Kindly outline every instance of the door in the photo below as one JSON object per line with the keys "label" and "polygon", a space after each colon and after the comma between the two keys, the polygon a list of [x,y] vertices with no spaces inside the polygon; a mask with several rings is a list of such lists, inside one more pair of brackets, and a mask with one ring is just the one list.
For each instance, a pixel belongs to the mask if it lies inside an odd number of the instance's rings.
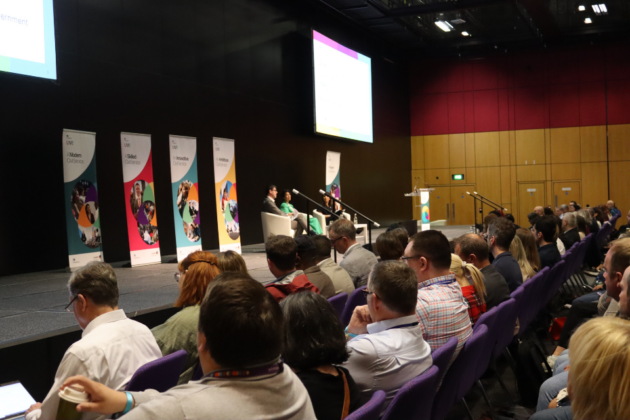
{"label": "door", "polygon": [[529,227],[530,225],[527,215],[532,212],[536,206],[544,206],[545,200],[545,187],[544,182],[538,182],[534,183],[518,183],[518,196],[519,210],[517,224],[522,227]]}
{"label": "door", "polygon": [[430,213],[430,222],[436,222],[442,220],[447,222],[450,218],[450,187],[446,186],[444,187],[433,187],[434,191],[431,192],[429,201]]}
{"label": "door", "polygon": [[553,183],[553,198],[554,202],[552,205],[558,207],[563,204],[569,205],[570,201],[574,201],[580,205],[581,187],[581,181],[557,181]]}
{"label": "door", "polygon": [[475,210],[474,205],[474,200],[466,193],[475,191],[475,185],[458,185],[451,187],[450,196],[451,204],[449,225],[473,225],[474,223]]}

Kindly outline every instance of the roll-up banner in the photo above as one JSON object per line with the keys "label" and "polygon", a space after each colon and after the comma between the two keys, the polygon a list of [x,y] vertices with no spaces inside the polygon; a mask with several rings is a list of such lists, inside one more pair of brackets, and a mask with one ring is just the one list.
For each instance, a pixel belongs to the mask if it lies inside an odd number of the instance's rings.
{"label": "roll-up banner", "polygon": [[69,266],[71,270],[77,269],[93,261],[103,261],[102,245],[96,177],[95,142],[95,133],[84,132],[64,129],[63,133],[64,181],[64,188],[66,208],[66,222],[68,238]]}
{"label": "roll-up banner", "polygon": [[179,262],[193,252],[202,250],[200,223],[200,215],[197,168],[196,139],[187,137],[175,136],[170,136],[171,179],[174,210],[174,218],[176,234],[177,258]]}
{"label": "roll-up banner", "polygon": [[150,135],[121,133],[124,187],[128,233],[131,261],[132,266],[160,263],[161,259],[156,211],[152,164],[151,139]]}
{"label": "roll-up banner", "polygon": [[429,191],[421,191],[420,199],[421,203],[421,231],[430,230],[430,218],[429,195],[430,195]]}
{"label": "roll-up banner", "polygon": [[233,139],[213,138],[214,152],[214,170],[216,201],[220,251],[222,252],[230,250],[241,253],[240,234],[240,228],[238,210],[237,189],[235,173],[235,143]]}
{"label": "roll-up banner", "polygon": [[333,197],[340,198],[340,153],[331,151],[327,151],[326,162],[326,191],[330,193]]}

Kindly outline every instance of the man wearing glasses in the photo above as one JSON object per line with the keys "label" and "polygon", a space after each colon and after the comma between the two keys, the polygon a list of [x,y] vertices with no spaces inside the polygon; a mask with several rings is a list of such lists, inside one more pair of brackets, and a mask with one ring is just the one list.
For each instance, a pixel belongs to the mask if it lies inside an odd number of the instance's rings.
{"label": "man wearing glasses", "polygon": [[110,265],[100,262],[92,262],[72,274],[68,283],[68,289],[70,293],[70,302],[65,308],[67,312],[72,312],[83,331],[81,340],[71,345],[65,354],[56,372],[54,384],[43,402],[34,405],[28,410],[27,420],[40,419],[47,420],[56,418],[59,401],[58,391],[67,378],[77,375],[82,375],[114,389],[123,389],[139,367],[162,356],[161,352],[151,331],[144,325],[127,318],[123,310],[118,309],[119,292],[115,273]]}
{"label": "man wearing glasses", "polygon": [[354,224],[348,220],[343,218],[337,220],[329,226],[329,236],[332,247],[338,252],[344,255],[343,260],[338,264],[348,272],[356,288],[367,285],[369,273],[378,261],[376,257],[372,252],[367,250],[356,242],[356,230]]}
{"label": "man wearing glasses", "polygon": [[443,345],[453,336],[458,337],[458,344],[453,359],[455,358],[467,340],[472,334],[472,329],[468,312],[468,306],[454,275],[450,273],[451,256],[449,240],[440,232],[435,230],[427,230],[416,234],[412,236],[402,258],[405,263],[415,271],[417,277],[418,285],[416,313],[425,339],[434,351]]}

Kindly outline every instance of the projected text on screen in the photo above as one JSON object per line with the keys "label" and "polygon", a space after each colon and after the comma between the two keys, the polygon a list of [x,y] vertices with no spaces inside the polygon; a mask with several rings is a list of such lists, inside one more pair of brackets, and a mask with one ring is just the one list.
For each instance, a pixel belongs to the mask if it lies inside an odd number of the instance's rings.
{"label": "projected text on screen", "polygon": [[54,29],[53,0],[0,0],[0,71],[20,74],[51,79],[57,79]]}
{"label": "projected text on screen", "polygon": [[315,124],[316,132],[329,135],[367,142],[373,142],[371,79],[371,62],[370,58],[349,49],[313,30],[314,75],[315,97]]}

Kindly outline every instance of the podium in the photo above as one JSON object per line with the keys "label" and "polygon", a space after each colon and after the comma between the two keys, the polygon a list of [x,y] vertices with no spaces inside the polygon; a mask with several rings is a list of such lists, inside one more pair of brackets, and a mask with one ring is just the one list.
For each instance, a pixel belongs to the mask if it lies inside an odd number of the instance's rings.
{"label": "podium", "polygon": [[430,193],[435,189],[433,188],[423,188],[419,189],[415,188],[413,192],[405,194],[405,197],[413,197],[414,208],[420,208],[421,218],[421,231],[430,230],[430,214],[429,197]]}

